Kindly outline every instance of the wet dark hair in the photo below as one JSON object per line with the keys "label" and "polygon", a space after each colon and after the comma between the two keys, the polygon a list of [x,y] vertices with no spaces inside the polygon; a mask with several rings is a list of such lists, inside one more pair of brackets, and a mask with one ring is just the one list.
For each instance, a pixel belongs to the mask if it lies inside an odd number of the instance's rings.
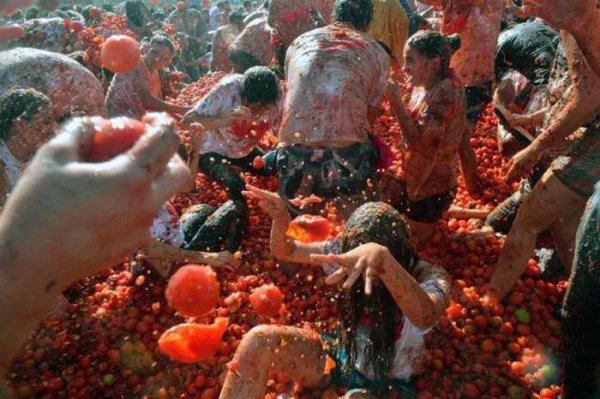
{"label": "wet dark hair", "polygon": [[409,38],[407,45],[411,48],[415,50],[420,54],[429,59],[440,57],[440,64],[441,74],[445,76],[448,72],[451,56],[461,47],[461,40],[459,35],[454,35],[446,36],[435,31],[429,30],[425,31],[420,31]]}
{"label": "wet dark hair", "polygon": [[[360,318],[367,317],[371,328],[369,339],[365,349],[366,367],[372,367],[375,374],[376,380],[383,381],[387,380],[393,364],[393,358],[396,336],[396,327],[400,313],[396,303],[389,291],[383,284],[373,289],[372,296],[365,296],[364,291],[364,281],[361,277],[357,283],[345,293],[341,303],[343,315],[342,322],[342,344],[345,348],[348,356],[348,360],[345,365],[347,371],[351,371],[355,364],[358,354],[355,337]],[[386,247],[398,262],[411,274],[416,262],[416,258],[410,244],[410,235],[407,222],[401,214],[390,205],[380,202],[371,202],[363,205],[354,211],[347,223],[341,237],[342,252],[346,252],[366,243],[376,243]],[[392,308],[394,312],[390,314]]]}
{"label": "wet dark hair", "polygon": [[139,27],[144,26],[148,22],[149,16],[149,12],[144,3],[140,0],[127,0],[125,3],[125,12],[127,19],[135,25]]}
{"label": "wet dark hair", "polygon": [[333,18],[336,22],[347,23],[351,24],[357,29],[364,31],[366,31],[370,22],[371,22],[373,15],[373,5],[372,0],[336,0],[333,13]]}
{"label": "wet dark hair", "polygon": [[280,91],[279,80],[274,72],[268,68],[263,66],[256,66],[249,69],[244,73],[241,85],[241,92],[242,100],[247,103],[258,103],[264,105],[274,104],[279,100],[281,93]]}
{"label": "wet dark hair", "polygon": [[9,90],[0,97],[0,139],[4,141],[10,139],[12,123],[18,119],[23,119],[27,121],[32,121],[42,108],[50,106],[50,101],[47,96],[35,90],[17,87]]}
{"label": "wet dark hair", "polygon": [[153,35],[149,42],[150,49],[151,48],[155,48],[158,46],[164,46],[168,48],[171,52],[171,53],[175,53],[175,48],[173,44],[169,38],[165,35],[161,33],[158,33]]}
{"label": "wet dark hair", "polygon": [[243,23],[245,16],[246,15],[242,12],[238,11],[233,11],[235,12],[230,13],[228,17],[228,22],[231,23]]}

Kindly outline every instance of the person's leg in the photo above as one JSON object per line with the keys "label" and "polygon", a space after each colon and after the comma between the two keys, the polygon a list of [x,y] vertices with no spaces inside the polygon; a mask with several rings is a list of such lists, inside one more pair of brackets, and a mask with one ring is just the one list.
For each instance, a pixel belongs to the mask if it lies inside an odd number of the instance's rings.
{"label": "person's leg", "polygon": [[210,252],[215,252],[220,251],[222,246],[231,251],[235,251],[240,247],[241,240],[247,229],[247,210],[246,203],[238,200],[228,200],[213,213],[197,230],[191,240],[187,242],[185,249]]}
{"label": "person's leg", "polygon": [[474,125],[468,124],[464,137],[459,147],[459,151],[458,151],[460,167],[464,180],[466,189],[472,194],[480,192],[479,179],[477,169],[477,162],[475,153],[473,147],[471,146],[470,139],[474,130]]}
{"label": "person's leg", "polygon": [[571,269],[573,262],[575,243],[575,238],[580,221],[585,207],[583,202],[580,207],[572,210],[572,213],[561,218],[549,228],[559,257],[566,270],[566,274],[570,274]]}
{"label": "person's leg", "polygon": [[245,189],[245,185],[244,181],[231,165],[231,161],[219,154],[213,153],[209,153],[201,155],[199,163],[199,170],[213,180],[214,180],[221,184],[227,191],[229,199],[245,201],[245,199],[240,192]]}
{"label": "person's leg", "polygon": [[205,222],[207,221],[208,217],[214,213],[216,209],[208,204],[198,204],[188,209],[180,218],[180,223],[184,236],[185,243],[191,242],[194,237]]}
{"label": "person's leg", "polygon": [[253,328],[245,335],[237,349],[226,377],[219,399],[235,399],[239,398],[252,399],[262,399],[266,391],[269,371],[274,370],[285,372],[289,378],[309,388],[316,387],[325,380],[326,354],[318,334],[307,330],[293,327],[264,325]]}
{"label": "person's leg", "polygon": [[569,189],[561,183],[552,171],[547,171],[541,180],[527,197],[517,212],[517,216],[508,235],[494,274],[490,283],[490,287],[500,299],[504,297],[510,290],[525,268],[528,259],[534,250],[537,236],[543,231],[557,222],[560,218],[579,210],[585,205],[585,199]]}

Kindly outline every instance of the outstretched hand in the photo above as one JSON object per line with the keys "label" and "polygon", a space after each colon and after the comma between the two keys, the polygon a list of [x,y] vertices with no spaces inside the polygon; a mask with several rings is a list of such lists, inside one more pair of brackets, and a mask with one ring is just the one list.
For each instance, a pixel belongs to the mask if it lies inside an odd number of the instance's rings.
{"label": "outstretched hand", "polygon": [[260,189],[259,188],[248,184],[245,191],[241,191],[243,195],[248,198],[259,200],[259,206],[273,219],[289,218],[288,210],[284,201],[278,193]]}
{"label": "outstretched hand", "polygon": [[343,289],[349,289],[355,284],[359,277],[363,276],[365,285],[365,295],[371,295],[373,278],[378,274],[383,273],[385,257],[390,255],[388,249],[381,245],[374,243],[368,243],[359,246],[350,251],[343,254],[311,254],[311,261],[323,264],[336,264],[341,267],[326,279],[326,283],[332,285],[339,284],[344,278]]}

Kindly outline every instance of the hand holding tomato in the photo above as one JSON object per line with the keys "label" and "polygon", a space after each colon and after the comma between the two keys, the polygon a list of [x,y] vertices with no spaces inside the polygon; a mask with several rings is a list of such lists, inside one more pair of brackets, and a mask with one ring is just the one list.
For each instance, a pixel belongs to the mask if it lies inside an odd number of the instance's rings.
{"label": "hand holding tomato", "polygon": [[126,154],[101,163],[89,163],[86,158],[94,144],[93,140],[97,130],[99,118],[77,118],[68,123],[58,136],[40,148],[7,202],[0,226],[0,236],[23,255],[18,258],[22,268],[32,275],[46,276],[56,282],[54,289],[57,293],[70,282],[82,278],[130,253],[149,239],[149,228],[161,204],[177,192],[190,177],[188,168],[175,153],[179,144],[179,138],[169,117],[163,114],[149,115],[142,136]]}

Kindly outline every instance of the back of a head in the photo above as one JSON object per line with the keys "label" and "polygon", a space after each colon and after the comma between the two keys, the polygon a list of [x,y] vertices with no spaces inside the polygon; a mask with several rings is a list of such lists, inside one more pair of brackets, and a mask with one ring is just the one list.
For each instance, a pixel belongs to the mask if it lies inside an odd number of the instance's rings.
{"label": "back of a head", "polygon": [[245,18],[245,14],[243,12],[239,11],[235,11],[231,13],[228,18],[228,22],[231,24],[243,24],[244,18]]}
{"label": "back of a head", "polygon": [[50,106],[50,101],[47,96],[33,89],[19,88],[13,88],[4,93],[0,98],[0,139],[6,141],[10,138],[12,125],[14,120],[19,119],[26,121],[31,121],[42,109]]}
{"label": "back of a head", "polygon": [[365,243],[376,243],[386,247],[398,262],[403,266],[407,268],[412,266],[413,254],[410,243],[410,234],[407,222],[401,214],[393,207],[383,202],[369,202],[356,209],[349,218],[342,234],[342,249],[345,253]]}
{"label": "back of a head", "polygon": [[342,23],[346,23],[351,25],[355,28],[362,31],[366,31],[373,17],[373,5],[372,0],[336,0],[334,7],[333,16],[334,21]]}
{"label": "back of a head", "polygon": [[246,103],[258,103],[264,105],[274,104],[279,100],[281,93],[280,91],[279,80],[275,73],[267,67],[261,66],[256,66],[247,70],[244,74],[241,86],[242,98]]}

